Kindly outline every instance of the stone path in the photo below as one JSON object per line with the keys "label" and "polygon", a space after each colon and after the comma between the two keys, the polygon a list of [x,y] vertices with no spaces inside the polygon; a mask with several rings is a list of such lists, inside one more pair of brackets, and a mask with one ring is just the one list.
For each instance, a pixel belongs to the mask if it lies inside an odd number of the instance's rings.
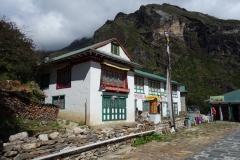
{"label": "stone path", "polygon": [[240,159],[240,129],[236,131],[227,136],[220,140],[203,149],[202,151],[196,153],[190,157],[185,159],[186,160],[202,160],[206,159],[211,160],[209,159],[216,160],[235,160]]}
{"label": "stone path", "polygon": [[[169,136],[172,138],[176,136],[173,141],[167,142],[159,142],[153,141],[144,145],[137,147],[126,146],[122,151],[117,151],[116,153],[99,158],[98,160],[152,160],[183,160],[187,158],[187,160],[196,159],[215,159],[213,158],[224,159],[220,156],[227,152],[229,157],[236,155],[236,159],[240,159],[240,153],[238,149],[240,144],[240,140],[233,140],[240,138],[240,129],[239,123],[221,122],[216,122],[218,123],[201,124],[194,127],[175,134],[163,135],[165,136]],[[223,138],[228,135],[229,137]],[[220,144],[219,150],[217,149]],[[222,140],[220,139],[225,138]]]}

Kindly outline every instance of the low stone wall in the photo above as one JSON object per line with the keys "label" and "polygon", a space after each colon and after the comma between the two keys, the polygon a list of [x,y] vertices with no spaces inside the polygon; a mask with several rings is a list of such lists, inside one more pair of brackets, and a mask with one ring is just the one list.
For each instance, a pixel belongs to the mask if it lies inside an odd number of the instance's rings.
{"label": "low stone wall", "polygon": [[[91,129],[87,127],[75,127],[72,129],[68,129],[52,130],[41,132],[37,132],[32,137],[28,137],[28,133],[24,132],[13,135],[9,137],[9,142],[3,144],[3,149],[0,153],[1,159],[15,159],[13,160],[32,159],[41,156],[57,153],[82,146],[85,146],[91,144],[95,144],[98,142],[114,139],[128,135],[133,135],[138,133],[142,133],[146,131],[156,130],[157,133],[163,133],[162,130],[165,129],[169,130],[169,125],[167,121],[156,125],[153,123],[147,122],[140,124],[136,124],[117,126],[112,128],[104,127],[96,129]],[[107,143],[84,149],[79,150],[69,153],[63,154],[56,158],[61,159],[68,157],[78,159],[95,159],[104,155],[104,154],[114,152],[127,146],[131,146],[137,136],[132,136],[130,137],[124,138],[116,141]],[[184,127],[184,119],[176,119],[176,127],[179,128]]]}
{"label": "low stone wall", "polygon": [[21,93],[17,92],[10,92],[0,90],[0,116],[22,117],[23,117],[31,119],[50,120],[54,120],[58,117],[59,107],[55,105],[51,104],[41,104],[33,102],[29,99],[21,96]]}

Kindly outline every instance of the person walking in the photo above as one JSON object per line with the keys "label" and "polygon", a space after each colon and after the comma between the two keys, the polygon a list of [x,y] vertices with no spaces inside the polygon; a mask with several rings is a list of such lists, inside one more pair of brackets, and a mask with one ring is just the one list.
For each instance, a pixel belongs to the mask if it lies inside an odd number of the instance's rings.
{"label": "person walking", "polygon": [[213,117],[213,121],[217,122],[216,121],[216,110],[213,106],[212,111]]}

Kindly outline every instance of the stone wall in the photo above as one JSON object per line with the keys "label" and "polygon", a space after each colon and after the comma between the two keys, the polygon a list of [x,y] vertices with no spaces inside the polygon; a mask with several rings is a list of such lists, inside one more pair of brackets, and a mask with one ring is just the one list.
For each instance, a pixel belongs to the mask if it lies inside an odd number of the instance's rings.
{"label": "stone wall", "polygon": [[[113,152],[131,145],[134,141],[138,133],[145,133],[143,132],[154,130],[158,133],[163,133],[162,131],[165,129],[169,130],[169,124],[168,121],[156,125],[152,122],[147,122],[140,124],[123,125],[110,128],[111,127],[103,127],[96,129],[91,129],[88,127],[76,127],[69,129],[52,130],[41,132],[36,133],[32,137],[28,137],[28,132],[23,132],[13,135],[9,137],[9,142],[3,144],[3,149],[0,153],[1,159],[12,159],[16,160],[27,159],[32,159],[37,157],[65,151],[75,148],[91,144],[95,144],[108,140],[120,139],[115,141],[82,149],[77,150],[73,152],[69,153],[62,154],[54,158],[61,159],[69,158],[82,159],[95,159],[104,155],[105,154]],[[179,128],[184,127],[184,119],[176,119],[176,127]],[[127,138],[119,139],[121,137],[125,137]],[[136,136],[129,136],[131,135],[136,135]]]}
{"label": "stone wall", "polygon": [[59,107],[55,105],[51,104],[42,104],[36,103],[27,98],[23,97],[22,97],[20,92],[10,92],[0,90],[0,116],[22,117],[23,117],[31,119],[50,120],[54,120],[57,118],[59,110]]}

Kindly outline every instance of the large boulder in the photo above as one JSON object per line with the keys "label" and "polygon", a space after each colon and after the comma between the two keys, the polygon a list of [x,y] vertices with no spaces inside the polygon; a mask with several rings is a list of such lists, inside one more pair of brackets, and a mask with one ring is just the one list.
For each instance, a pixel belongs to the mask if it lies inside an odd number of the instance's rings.
{"label": "large boulder", "polygon": [[26,132],[20,132],[22,133],[18,133],[14,135],[11,135],[9,138],[9,140],[10,142],[18,140],[23,140],[24,138],[28,138],[28,133]]}

